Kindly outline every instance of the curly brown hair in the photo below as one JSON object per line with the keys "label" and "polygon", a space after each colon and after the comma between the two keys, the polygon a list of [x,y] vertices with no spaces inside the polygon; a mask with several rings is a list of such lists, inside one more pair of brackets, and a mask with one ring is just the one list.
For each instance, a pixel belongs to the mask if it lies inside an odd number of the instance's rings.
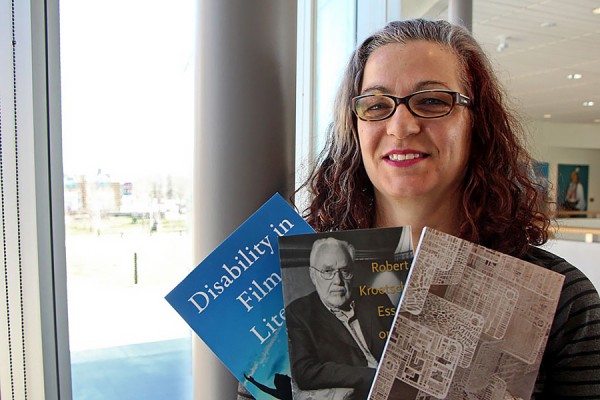
{"label": "curly brown hair", "polygon": [[327,143],[314,170],[301,188],[308,188],[310,203],[303,216],[318,231],[357,229],[373,227],[375,214],[374,190],[363,165],[357,131],[356,118],[351,109],[351,99],[359,94],[366,61],[375,49],[388,44],[424,40],[442,45],[456,55],[461,71],[461,81],[471,99],[472,131],[471,153],[461,190],[462,194],[460,236],[465,239],[514,256],[523,255],[529,245],[540,245],[547,241],[550,220],[543,210],[545,201],[541,194],[541,186],[535,181],[531,171],[532,159],[523,145],[524,131],[515,114],[509,110],[500,84],[484,51],[467,30],[444,21],[414,19],[389,23],[385,28],[366,39],[354,52],[347,67],[335,100],[333,121],[329,128]]}

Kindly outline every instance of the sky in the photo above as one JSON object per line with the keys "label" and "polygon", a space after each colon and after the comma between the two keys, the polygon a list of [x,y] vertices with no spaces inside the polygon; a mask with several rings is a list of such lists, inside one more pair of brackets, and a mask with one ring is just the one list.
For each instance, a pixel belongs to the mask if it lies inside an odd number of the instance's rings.
{"label": "sky", "polygon": [[193,88],[194,0],[172,0],[168,2],[153,0],[63,0],[60,4],[61,76],[63,161],[65,175],[94,174],[100,169],[115,179],[129,180],[151,175],[191,176],[193,151]]}

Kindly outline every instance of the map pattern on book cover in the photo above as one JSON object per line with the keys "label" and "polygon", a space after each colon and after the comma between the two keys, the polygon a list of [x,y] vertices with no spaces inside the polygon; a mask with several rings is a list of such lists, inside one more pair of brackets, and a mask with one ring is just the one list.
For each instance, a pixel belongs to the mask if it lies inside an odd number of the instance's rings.
{"label": "map pattern on book cover", "polygon": [[276,194],[241,225],[183,279],[165,298],[233,374],[257,400],[269,400],[291,393],[290,371],[278,247],[278,237],[315,232],[280,195]]}
{"label": "map pattern on book cover", "polygon": [[[411,227],[367,229],[308,234],[280,237],[279,241],[284,300],[289,341],[294,400],[366,399],[380,357],[409,271],[413,255]],[[363,381],[362,374],[368,375],[368,381]],[[343,247],[342,254],[335,252]],[[368,366],[372,368],[370,372],[366,371]]]}
{"label": "map pattern on book cover", "polygon": [[370,400],[483,399],[530,398],[532,393],[564,280],[564,276],[544,268],[429,228],[425,228],[416,251],[408,282],[369,396]]}

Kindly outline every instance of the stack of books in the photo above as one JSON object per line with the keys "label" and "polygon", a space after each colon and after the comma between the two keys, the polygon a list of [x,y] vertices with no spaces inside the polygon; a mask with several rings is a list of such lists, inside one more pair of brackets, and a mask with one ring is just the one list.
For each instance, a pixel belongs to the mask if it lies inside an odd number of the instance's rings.
{"label": "stack of books", "polygon": [[538,266],[429,228],[424,228],[414,253],[410,227],[385,228],[316,233],[280,195],[276,194],[243,223],[165,297],[168,302],[257,400],[298,400],[479,399],[530,398],[563,284],[563,276]]}

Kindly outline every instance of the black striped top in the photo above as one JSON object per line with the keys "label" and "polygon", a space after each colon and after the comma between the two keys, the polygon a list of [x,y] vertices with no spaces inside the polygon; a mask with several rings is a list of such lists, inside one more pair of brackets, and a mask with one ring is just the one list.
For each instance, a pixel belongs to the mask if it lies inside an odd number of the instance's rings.
{"label": "black striped top", "polygon": [[539,248],[531,247],[523,259],[564,275],[565,279],[554,320],[543,357],[541,366],[532,398],[536,400],[557,399],[600,399],[600,299],[597,291],[587,277],[579,270],[560,257]]}

